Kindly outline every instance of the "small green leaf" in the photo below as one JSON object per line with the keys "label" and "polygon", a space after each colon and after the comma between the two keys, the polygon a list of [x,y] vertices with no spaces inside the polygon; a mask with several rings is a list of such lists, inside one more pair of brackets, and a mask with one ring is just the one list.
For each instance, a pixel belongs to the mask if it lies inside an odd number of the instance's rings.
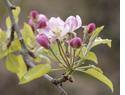
{"label": "small green leaf", "polygon": [[40,64],[42,65],[37,65],[37,66],[31,69],[26,73],[24,75],[21,79],[19,84],[23,84],[28,82],[34,79],[38,78],[51,71],[51,67],[50,64]]}
{"label": "small green leaf", "polygon": [[34,57],[34,61],[39,63],[41,60],[40,56],[38,55],[37,54],[35,59]]}
{"label": "small green leaf", "polygon": [[0,42],[3,41],[1,42],[5,41],[6,35],[5,31],[2,31],[0,28]]}
{"label": "small green leaf", "polygon": [[[89,69],[87,71],[78,70],[79,71],[86,73],[98,79],[98,80],[102,81],[104,83],[109,86],[113,94],[113,85],[112,82],[106,76],[94,69]],[[77,69],[76,69],[77,70]]]}
{"label": "small green leaf", "polygon": [[[61,58],[58,47],[57,43],[54,43],[52,47],[55,54],[58,58],[58,59],[62,59]],[[55,60],[56,62],[57,60],[51,51],[48,51],[48,53],[49,57]]]}
{"label": "small green leaf", "polygon": [[18,55],[17,58],[19,65],[19,72],[17,74],[18,78],[21,79],[23,75],[27,72],[27,68],[23,59],[22,55]]}
{"label": "small green leaf", "polygon": [[[18,21],[18,16],[20,12],[20,7],[16,7],[16,9],[14,10],[12,10],[14,17],[17,23]],[[11,24],[10,17],[7,17],[6,20],[6,25],[9,27],[11,27]]]}
{"label": "small green leaf", "polygon": [[84,59],[85,59],[93,61],[97,64],[98,63],[96,55],[92,52],[88,52],[86,56],[81,58]]}
{"label": "small green leaf", "polygon": [[19,64],[17,59],[15,55],[13,54],[9,54],[6,59],[6,66],[8,70],[14,73],[18,73],[19,71]]}
{"label": "small green leaf", "polygon": [[25,38],[26,41],[25,41],[27,45],[31,48],[35,47],[34,46],[34,44],[31,38],[29,37]]}
{"label": "small green leaf", "polygon": [[51,51],[48,51],[48,56],[54,60],[57,61],[57,60]]}
{"label": "small green leaf", "polygon": [[92,47],[93,44],[95,40],[101,31],[104,27],[105,26],[100,26],[102,27],[98,27],[95,31],[95,33],[94,31],[91,37],[90,37],[88,45],[87,44],[87,49],[85,55],[89,52]]}
{"label": "small green leaf", "polygon": [[100,44],[107,44],[111,49],[111,41],[113,40],[106,39],[102,39],[99,37],[97,38],[96,38],[92,46],[93,47]]}
{"label": "small green leaf", "polygon": [[90,40],[91,40],[95,39],[104,27],[105,26],[100,26],[102,27],[98,27],[95,31],[90,38]]}
{"label": "small green leaf", "polygon": [[16,52],[14,51],[20,50],[21,52],[21,46],[19,41],[18,38],[14,39],[14,42],[13,40],[9,48],[7,49],[9,49],[9,53]]}
{"label": "small green leaf", "polygon": [[5,55],[5,51],[4,50],[0,50],[0,59],[4,57]]}
{"label": "small green leaf", "polygon": [[24,24],[24,28],[25,32],[29,38],[30,37],[31,39],[35,39],[35,37],[31,28],[29,24],[25,23]]}

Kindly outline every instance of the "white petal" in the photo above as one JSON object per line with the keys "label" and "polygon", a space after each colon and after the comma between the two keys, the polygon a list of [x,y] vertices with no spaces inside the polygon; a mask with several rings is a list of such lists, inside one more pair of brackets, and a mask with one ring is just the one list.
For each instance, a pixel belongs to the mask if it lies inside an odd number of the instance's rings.
{"label": "white petal", "polygon": [[79,15],[76,15],[76,17],[78,24],[76,28],[77,29],[81,27],[82,25],[82,21]]}

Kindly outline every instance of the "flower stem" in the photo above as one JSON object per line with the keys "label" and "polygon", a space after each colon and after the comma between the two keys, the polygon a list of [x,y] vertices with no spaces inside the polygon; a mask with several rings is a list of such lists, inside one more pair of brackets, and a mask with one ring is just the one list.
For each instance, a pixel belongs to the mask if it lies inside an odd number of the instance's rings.
{"label": "flower stem", "polygon": [[[57,42],[60,54],[62,58],[68,67],[70,66],[70,65],[64,51],[59,40],[58,39],[56,40]],[[62,53],[63,53],[63,54],[62,55]],[[63,55],[64,55],[64,56],[63,57]],[[64,59],[64,57],[65,57],[65,58]]]}
{"label": "flower stem", "polygon": [[60,65],[61,64],[66,68],[67,68],[58,58],[55,54],[52,48],[50,50],[58,61],[59,63],[60,61]]}
{"label": "flower stem", "polygon": [[57,71],[62,70],[66,70],[66,68],[59,68],[57,69],[52,69],[52,71]]}

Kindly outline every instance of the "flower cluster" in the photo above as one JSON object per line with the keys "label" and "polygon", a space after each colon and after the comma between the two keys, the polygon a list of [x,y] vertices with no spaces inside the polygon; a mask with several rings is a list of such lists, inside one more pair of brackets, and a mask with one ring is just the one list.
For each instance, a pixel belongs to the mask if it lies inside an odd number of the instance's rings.
{"label": "flower cluster", "polygon": [[70,42],[71,47],[76,48],[77,48],[81,47],[82,43],[82,42],[81,38],[77,37],[76,36],[74,31],[80,28],[81,27],[82,27],[86,30],[86,34],[91,34],[94,30],[95,32],[96,27],[94,23],[91,23],[85,26],[82,26],[82,21],[79,15],[76,15],[76,17],[72,16],[70,16],[65,20],[67,21],[63,21],[60,17],[52,17],[48,20],[46,16],[42,14],[38,14],[38,12],[37,11],[33,11],[30,13],[30,17],[29,24],[32,28],[33,32],[34,30],[34,23],[37,24],[38,27],[37,28],[38,33],[39,33],[36,38],[37,42],[42,46],[47,49],[50,49],[47,47],[50,47],[51,41],[50,43],[49,39],[62,39],[66,40],[67,38],[69,41],[67,34],[74,34],[75,38],[72,39],[71,38],[69,44]]}
{"label": "flower cluster", "polygon": [[30,12],[30,14],[29,19],[30,17],[29,22],[29,24],[34,32],[35,30],[35,26],[36,24],[36,28],[45,28],[47,25],[47,20],[48,20],[46,16],[42,14],[38,14],[38,12],[37,11],[34,11]]}

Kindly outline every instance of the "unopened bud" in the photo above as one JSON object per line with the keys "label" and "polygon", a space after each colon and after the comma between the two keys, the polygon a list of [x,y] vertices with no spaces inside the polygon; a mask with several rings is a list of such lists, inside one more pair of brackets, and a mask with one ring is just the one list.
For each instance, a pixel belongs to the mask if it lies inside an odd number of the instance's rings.
{"label": "unopened bud", "polygon": [[38,12],[34,10],[35,11],[31,11],[30,13],[30,17],[35,20],[36,20],[38,16]]}
{"label": "unopened bud", "polygon": [[41,33],[42,34],[38,34],[36,38],[37,42],[42,46],[47,49],[51,48],[50,47],[51,42],[50,41],[49,39],[45,34]]}
{"label": "unopened bud", "polygon": [[88,33],[89,34],[93,32],[93,30],[94,32],[96,28],[95,23],[91,23],[87,25]]}
{"label": "unopened bud", "polygon": [[76,48],[77,48],[81,47],[82,43],[82,42],[81,38],[77,37],[74,37],[76,38],[71,39],[69,43],[71,47]]}

